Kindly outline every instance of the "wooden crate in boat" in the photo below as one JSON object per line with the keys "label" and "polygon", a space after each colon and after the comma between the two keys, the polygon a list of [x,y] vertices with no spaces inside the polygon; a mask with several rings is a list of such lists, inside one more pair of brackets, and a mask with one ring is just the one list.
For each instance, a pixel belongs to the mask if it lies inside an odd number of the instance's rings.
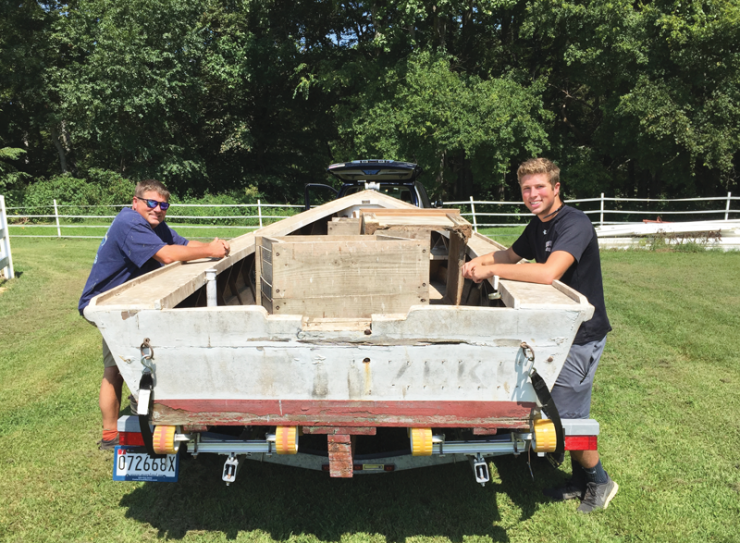
{"label": "wooden crate in boat", "polygon": [[312,318],[368,318],[374,314],[406,314],[411,306],[429,304],[429,244],[427,240],[402,239],[366,235],[362,236],[330,236],[322,238],[316,236],[256,237],[257,256],[258,302],[272,314],[298,314]]}

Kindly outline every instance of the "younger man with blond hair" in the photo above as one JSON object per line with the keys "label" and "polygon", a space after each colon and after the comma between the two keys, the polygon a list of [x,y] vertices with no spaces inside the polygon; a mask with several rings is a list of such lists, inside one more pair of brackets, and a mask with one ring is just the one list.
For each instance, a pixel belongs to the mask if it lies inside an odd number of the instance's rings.
{"label": "younger man with blond hair", "polygon": [[[93,297],[171,262],[195,260],[202,258],[221,258],[228,255],[230,248],[228,242],[217,238],[209,243],[188,240],[180,236],[164,222],[169,205],[170,193],[160,181],[147,180],[137,184],[131,208],[124,208],[115,218],[100,245],[78,306],[81,316]],[[102,379],[99,400],[103,421],[103,436],[100,442],[100,449],[113,449],[118,443],[117,422],[120,408],[123,380],[107,345],[103,340],[104,375]]]}
{"label": "younger man with blond hair", "polygon": [[[546,284],[559,280],[586,296],[595,309],[592,319],[581,324],[562,370],[551,392],[552,396],[561,418],[589,418],[593,379],[611,327],[605,310],[598,241],[593,225],[586,215],[580,211],[564,205],[560,198],[559,168],[547,158],[535,158],[522,163],[517,172],[524,203],[535,216],[510,248],[473,259],[464,265],[464,276],[478,282],[495,275],[507,279]],[[571,451],[572,477],[563,487],[545,490],[545,494],[557,500],[582,499],[578,511],[588,513],[596,509],[606,508],[619,489],[604,471],[597,451]],[[516,265],[523,258],[537,263]]]}

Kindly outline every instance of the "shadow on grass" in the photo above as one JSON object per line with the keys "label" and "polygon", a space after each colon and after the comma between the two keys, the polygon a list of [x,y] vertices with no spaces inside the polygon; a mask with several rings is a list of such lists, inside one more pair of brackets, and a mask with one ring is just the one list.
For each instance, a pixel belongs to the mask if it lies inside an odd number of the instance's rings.
{"label": "shadow on grass", "polygon": [[[228,539],[236,539],[240,532],[260,531],[277,541],[296,536],[313,540],[340,541],[344,535],[361,533],[382,537],[389,543],[402,542],[412,536],[443,537],[459,543],[467,536],[484,536],[495,542],[509,541],[506,529],[496,525],[502,518],[500,507],[519,509],[519,520],[529,519],[545,499],[539,490],[559,480],[563,475],[540,461],[533,465],[536,481],[532,481],[525,457],[502,457],[494,460],[493,482],[483,487],[476,483],[470,466],[466,463],[392,473],[360,476],[345,480],[331,479],[326,473],[248,461],[243,462],[235,483],[228,487],[220,480],[224,457],[205,455],[195,460],[188,458],[181,464],[180,483],[147,483],[122,498],[120,505],[129,509],[125,516],[154,527],[162,538],[181,539],[190,531],[223,532]],[[507,511],[507,518],[517,515],[516,511]]]}

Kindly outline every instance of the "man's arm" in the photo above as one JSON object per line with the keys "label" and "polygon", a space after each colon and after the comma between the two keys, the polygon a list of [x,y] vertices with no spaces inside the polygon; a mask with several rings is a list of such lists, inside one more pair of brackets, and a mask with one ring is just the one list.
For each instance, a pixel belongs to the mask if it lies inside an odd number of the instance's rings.
{"label": "man's arm", "polygon": [[187,246],[173,244],[164,246],[154,255],[154,259],[163,264],[167,264],[177,261],[188,261],[203,258],[222,258],[229,254],[230,248],[229,243],[216,237],[211,243],[205,243],[193,240],[188,242]]}
{"label": "man's arm", "polygon": [[510,248],[505,251],[498,251],[472,260],[464,265],[463,269],[464,277],[472,279],[477,283],[496,275],[503,279],[508,279],[536,283],[549,284],[561,278],[574,262],[575,258],[569,253],[565,251],[556,251],[550,254],[545,263],[524,264],[520,265],[516,264],[521,258]]}

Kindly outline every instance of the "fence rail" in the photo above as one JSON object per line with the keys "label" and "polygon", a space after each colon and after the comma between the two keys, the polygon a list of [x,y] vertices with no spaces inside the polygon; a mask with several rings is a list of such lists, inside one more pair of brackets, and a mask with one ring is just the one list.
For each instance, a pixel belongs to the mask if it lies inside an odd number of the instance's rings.
{"label": "fence rail", "polygon": [[[582,208],[580,204],[599,204],[597,209],[581,209],[588,215],[592,216],[592,221],[597,226],[616,224],[635,224],[643,221],[631,221],[631,217],[692,216],[701,218],[711,216],[713,220],[730,221],[731,217],[740,218],[740,209],[732,209],[732,202],[738,202],[740,198],[729,193],[724,197],[661,199],[652,199],[605,197],[603,193],[597,198],[566,200],[564,203]],[[14,237],[102,238],[103,234],[96,236],[72,235],[63,233],[63,229],[107,229],[111,224],[81,224],[75,221],[113,219],[120,208],[129,204],[122,204],[101,206],[66,204],[58,204],[56,200],[47,205],[7,208],[11,222],[7,231]],[[191,229],[218,229],[249,230],[261,228],[267,222],[288,218],[290,215],[273,215],[267,211],[278,209],[304,208],[302,205],[280,204],[264,204],[259,201],[255,204],[177,204],[170,209],[176,210],[181,208],[228,209],[255,208],[257,214],[243,215],[218,215],[168,214],[167,222],[177,227]],[[476,233],[479,228],[521,226],[527,223],[531,215],[521,202],[476,200],[471,196],[469,200],[447,202],[444,207],[462,207],[462,216],[469,217]],[[56,235],[38,235],[18,233],[20,228],[56,228]],[[111,209],[111,214],[92,214],[66,213],[59,210],[70,209]],[[701,203],[696,209],[665,209],[672,204],[684,205],[692,202]],[[241,222],[241,224],[186,224],[203,220]],[[642,209],[625,209],[621,207],[625,203],[642,203]],[[44,209],[53,209],[53,214],[33,213],[22,213],[22,211]],[[483,222],[492,217],[506,217],[505,222]],[[720,208],[705,208],[705,203],[724,203]],[[516,206],[515,211],[503,212],[500,206]],[[35,221],[44,220],[45,224],[34,223],[16,224],[20,221]],[[604,220],[607,216],[617,218],[621,216],[622,220]],[[612,209],[605,208],[610,202]]]}

